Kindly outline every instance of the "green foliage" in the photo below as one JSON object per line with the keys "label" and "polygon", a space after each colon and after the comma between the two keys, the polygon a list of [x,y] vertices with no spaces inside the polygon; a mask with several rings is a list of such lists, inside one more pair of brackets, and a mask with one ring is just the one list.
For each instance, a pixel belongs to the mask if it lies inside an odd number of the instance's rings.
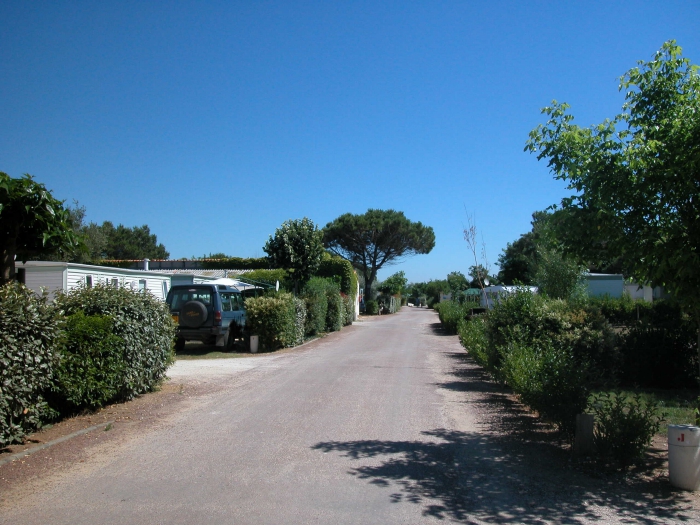
{"label": "green foliage", "polygon": [[46,416],[48,407],[41,393],[51,385],[52,373],[57,356],[57,345],[61,335],[62,321],[56,310],[49,305],[45,294],[38,298],[33,292],[17,282],[11,282],[0,288],[0,448],[10,444],[20,442],[25,434],[41,426],[42,419]]}
{"label": "green foliage", "polygon": [[539,262],[534,280],[539,289],[540,293],[554,299],[574,299],[587,295],[584,275],[586,268],[572,260],[564,258],[561,252],[542,249],[540,255]]}
{"label": "green foliage", "polygon": [[478,364],[488,370],[494,369],[490,362],[489,343],[486,333],[486,316],[479,316],[458,325],[458,331],[461,344],[465,348],[469,355],[473,357]]}
{"label": "green foliage", "polygon": [[274,287],[278,281],[282,288],[289,289],[293,286],[289,273],[283,269],[274,269],[270,270],[258,269],[246,273],[240,276],[240,280],[265,284]]}
{"label": "green foliage", "polygon": [[487,286],[487,280],[489,285],[494,285],[499,283],[497,277],[490,275],[488,270],[489,269],[479,263],[478,265],[472,265],[469,270],[469,274],[472,278],[469,283],[469,287],[474,288],[478,288],[480,289]]}
{"label": "green foliage", "polygon": [[246,327],[249,333],[260,337],[260,342],[265,350],[271,351],[281,347],[293,346],[299,340],[297,320],[299,309],[291,293],[279,293],[273,295],[251,298],[246,300],[246,310],[247,314]]}
{"label": "green foliage", "polygon": [[622,469],[643,458],[646,450],[651,443],[653,436],[657,433],[664,418],[656,405],[645,401],[638,395],[628,396],[622,393],[598,394],[592,398],[591,405],[596,421],[594,433],[594,441],[598,453],[604,458],[613,459]]}
{"label": "green foliage", "polygon": [[365,314],[368,315],[377,315],[379,312],[379,303],[375,300],[369,300],[365,302]]}
{"label": "green foliage", "polygon": [[326,280],[326,285],[325,292],[327,300],[326,329],[329,332],[341,330],[345,316],[344,304],[340,292],[338,285],[332,281]]}
{"label": "green foliage", "polygon": [[577,414],[584,412],[587,406],[589,391],[587,380],[587,364],[576,357],[571,349],[547,344],[540,346],[531,346],[514,341],[502,353],[502,365],[501,376],[520,398],[523,402],[535,410],[545,419],[553,423],[569,440],[573,439],[575,431],[575,419]]}
{"label": "green foliage", "polygon": [[351,325],[355,319],[355,301],[352,296],[346,295],[341,294],[343,299],[345,316],[343,320],[343,325],[346,326]]}
{"label": "green foliage", "polygon": [[429,308],[433,308],[435,304],[440,303],[440,297],[441,293],[447,290],[449,286],[446,280],[432,280],[426,283],[425,282],[424,292],[426,299],[426,304]]}
{"label": "green foliage", "polygon": [[326,328],[326,322],[328,310],[328,298],[326,292],[328,284],[328,280],[318,277],[314,277],[307,282],[303,290],[302,295],[306,305],[307,316],[306,325],[306,335],[315,335],[324,332]]}
{"label": "green foliage", "polygon": [[411,222],[403,213],[392,210],[383,210],[369,209],[365,214],[359,215],[347,213],[327,224],[323,231],[323,241],[327,249],[351,262],[364,275],[365,297],[372,298],[372,287],[378,272],[384,265],[391,264],[406,256],[429,253],[435,245],[435,237],[433,229],[418,222]]}
{"label": "green foliage", "polygon": [[470,288],[470,284],[468,279],[460,272],[456,271],[454,272],[450,272],[447,276],[446,283],[447,281],[447,291],[451,293],[454,298],[460,293]]}
{"label": "green foliage", "polygon": [[116,400],[127,400],[153,389],[164,379],[167,368],[173,361],[173,342],[175,335],[175,329],[167,305],[148,293],[99,284],[91,288],[77,288],[65,294],[57,295],[56,304],[68,317],[81,312],[86,316],[108,316],[112,322],[112,334],[124,341],[120,346],[122,354],[119,359],[126,365],[117,389]]}
{"label": "green foliage", "polygon": [[529,285],[533,285],[537,269],[538,255],[538,250],[534,232],[528,232],[512,243],[508,243],[502,254],[498,257],[499,272],[498,277],[500,281],[508,285],[518,284]]}
{"label": "green foliage", "polygon": [[224,257],[215,258],[211,257],[201,259],[200,264],[202,269],[219,269],[242,270],[265,270],[269,268],[269,261],[267,257],[255,258],[246,258],[226,256]]}
{"label": "green foliage", "polygon": [[276,230],[275,235],[270,237],[263,249],[267,254],[271,267],[288,269],[291,273],[291,277],[295,284],[295,291],[312,277],[319,268],[324,251],[323,244],[323,234],[311,220],[305,217],[303,219],[291,220],[285,222]]}
{"label": "green foliage", "polygon": [[146,258],[153,259],[167,259],[169,254],[162,243],[158,243],[156,235],[151,233],[147,225],[128,227],[120,224],[115,228],[110,221],[106,221],[99,227],[105,239],[103,259],[126,260],[138,260]]}
{"label": "green foliage", "polygon": [[471,308],[468,304],[460,304],[455,301],[445,301],[440,303],[435,304],[434,308],[438,315],[443,327],[449,334],[458,334],[460,326],[466,319],[470,312]]}
{"label": "green foliage", "polygon": [[389,277],[378,286],[380,292],[387,295],[400,295],[403,293],[408,281],[405,276],[405,272],[399,271]]}
{"label": "green foliage", "polygon": [[326,253],[315,275],[318,277],[333,278],[340,277],[340,291],[345,294],[354,298],[357,293],[357,285],[358,281],[357,276],[350,262],[338,256],[330,256],[330,254]]}
{"label": "green foliage", "polygon": [[306,304],[302,298],[294,297],[293,299],[295,311],[294,330],[294,338],[292,346],[301,345],[305,340],[305,328],[307,315]]}
{"label": "green foliage", "polygon": [[113,333],[114,323],[111,317],[100,315],[87,316],[79,310],[67,318],[66,329],[66,340],[61,349],[59,360],[55,370],[52,393],[47,396],[52,407],[62,414],[71,414],[83,409],[96,410],[116,400],[120,392],[121,385],[128,366],[124,358],[124,340]]}
{"label": "green foliage", "polygon": [[574,194],[561,202],[565,213],[561,239],[565,251],[582,260],[606,262],[619,257],[629,276],[642,283],[661,284],[700,319],[700,230],[697,226],[700,209],[698,193],[700,142],[700,77],[697,67],[681,56],[681,48],[673,41],[665,42],[650,62],[642,62],[621,77],[619,89],[624,90],[626,100],[621,113],[611,120],[586,128],[575,125],[568,105],[555,102],[543,110],[550,120],[531,132],[525,149],[538,154],[538,159],[547,159],[555,178],[566,181]]}
{"label": "green foliage", "polygon": [[0,285],[15,278],[15,258],[25,262],[33,257],[61,250],[73,250],[79,242],[71,228],[71,218],[62,201],[56,200],[43,184],[35,182],[31,176],[26,174],[21,178],[15,179],[0,171],[0,270]]}

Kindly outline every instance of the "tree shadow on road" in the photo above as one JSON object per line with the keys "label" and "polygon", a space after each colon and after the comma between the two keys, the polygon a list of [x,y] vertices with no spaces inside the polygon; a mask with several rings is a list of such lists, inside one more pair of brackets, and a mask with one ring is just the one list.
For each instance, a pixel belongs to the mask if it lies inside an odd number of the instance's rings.
{"label": "tree shadow on road", "polygon": [[311,448],[325,452],[337,452],[359,464],[347,473],[382,488],[396,487],[390,498],[393,503],[407,502],[422,505],[424,516],[467,523],[550,523],[577,524],[612,519],[624,523],[698,523],[698,514],[686,493],[673,490],[665,479],[645,480],[638,478],[593,476],[578,470],[569,453],[558,444],[554,433],[514,400],[508,391],[490,380],[461,353],[455,353],[453,357],[464,365],[456,367],[451,381],[438,385],[443,388],[466,393],[466,399],[478,413],[484,430],[479,432],[465,432],[443,429],[426,430],[419,439],[409,441],[369,440],[320,442]]}

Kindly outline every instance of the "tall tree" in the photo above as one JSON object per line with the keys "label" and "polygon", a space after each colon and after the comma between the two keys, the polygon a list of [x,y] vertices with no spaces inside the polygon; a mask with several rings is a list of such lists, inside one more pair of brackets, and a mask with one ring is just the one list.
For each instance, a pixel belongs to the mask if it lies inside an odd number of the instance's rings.
{"label": "tall tree", "polygon": [[[639,282],[663,285],[692,313],[700,326],[700,78],[697,67],[681,56],[681,48],[673,41],[665,42],[650,62],[641,62],[621,78],[619,89],[626,93],[622,112],[611,120],[585,129],[575,125],[568,105],[555,102],[543,110],[550,120],[532,131],[525,149],[538,154],[538,159],[546,159],[555,178],[567,181],[574,194],[562,201],[562,207],[569,211],[567,225],[568,237],[563,240],[565,249],[585,260],[619,256],[624,258],[624,265]],[[700,329],[698,349],[700,353]]]}
{"label": "tall tree", "polygon": [[402,295],[405,291],[408,281],[403,270],[395,273],[383,281],[379,286],[380,292],[392,295]]}
{"label": "tall tree", "polygon": [[365,297],[371,298],[372,285],[376,279],[377,273],[383,266],[397,263],[405,257],[418,254],[428,254],[435,245],[434,229],[419,222],[411,222],[401,211],[369,209],[366,213],[359,215],[347,213],[328,223],[324,229],[324,244],[330,251],[347,259],[362,273],[365,283]]}
{"label": "tall tree", "polygon": [[459,293],[470,288],[470,282],[463,273],[456,271],[448,273],[446,280],[448,287],[449,291],[452,295],[453,298],[456,298],[458,293]]}
{"label": "tall tree", "polygon": [[267,254],[272,268],[281,268],[291,270],[296,293],[315,273],[319,269],[324,251],[323,242],[323,235],[314,222],[305,217],[301,219],[285,221],[276,231],[274,236],[270,236],[263,249]]}
{"label": "tall tree", "polygon": [[150,233],[150,228],[146,225],[130,228],[120,224],[115,228],[112,222],[106,220],[100,228],[106,239],[104,255],[104,259],[129,260],[134,260],[147,258],[152,259],[167,259],[170,255],[162,243],[158,243],[156,235]]}
{"label": "tall tree", "polygon": [[4,172],[0,172],[0,248],[2,252],[0,283],[3,284],[15,278],[15,258],[25,262],[34,256],[51,253],[62,249],[71,250],[78,243],[71,226],[70,216],[62,201],[55,199],[50,191],[42,184],[37,182],[28,173],[19,179],[12,178]]}

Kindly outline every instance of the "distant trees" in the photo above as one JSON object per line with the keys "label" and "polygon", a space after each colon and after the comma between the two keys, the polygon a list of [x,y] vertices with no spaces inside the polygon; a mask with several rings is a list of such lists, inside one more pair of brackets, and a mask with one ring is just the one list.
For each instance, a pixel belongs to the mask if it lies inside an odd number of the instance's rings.
{"label": "distant trees", "polygon": [[395,295],[404,294],[408,281],[403,271],[399,271],[389,277],[379,285],[379,291],[386,294]]}
{"label": "distant trees", "polygon": [[364,278],[366,297],[371,297],[372,287],[379,270],[386,265],[394,264],[403,258],[412,255],[429,253],[435,245],[435,237],[433,229],[418,222],[411,222],[401,211],[369,209],[366,213],[359,215],[347,213],[327,224],[323,231],[324,244],[328,250],[350,261],[362,274]]}
{"label": "distant trees", "polygon": [[303,219],[289,220],[284,222],[269,239],[263,249],[268,256],[272,268],[283,268],[291,271],[296,293],[315,273],[319,269],[324,252],[323,241],[323,235],[314,222],[305,217]]}
{"label": "distant trees", "polygon": [[15,258],[22,261],[59,250],[71,250],[79,243],[71,226],[71,218],[62,201],[55,199],[50,191],[42,184],[37,182],[28,174],[16,179],[0,171],[0,248],[1,252],[0,269],[0,285],[15,278]]}

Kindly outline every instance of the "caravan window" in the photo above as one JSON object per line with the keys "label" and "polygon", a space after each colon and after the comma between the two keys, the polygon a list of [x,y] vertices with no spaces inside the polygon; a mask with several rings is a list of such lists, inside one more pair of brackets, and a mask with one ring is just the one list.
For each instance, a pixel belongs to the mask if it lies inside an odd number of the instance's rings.
{"label": "caravan window", "polygon": [[140,279],[139,282],[139,291],[146,291],[147,289],[147,281],[144,279]]}
{"label": "caravan window", "polygon": [[92,288],[93,284],[93,279],[92,275],[86,275],[85,278],[85,283],[87,288]]}
{"label": "caravan window", "polygon": [[117,278],[112,278],[111,281],[111,285],[116,288],[119,286],[119,279]]}

